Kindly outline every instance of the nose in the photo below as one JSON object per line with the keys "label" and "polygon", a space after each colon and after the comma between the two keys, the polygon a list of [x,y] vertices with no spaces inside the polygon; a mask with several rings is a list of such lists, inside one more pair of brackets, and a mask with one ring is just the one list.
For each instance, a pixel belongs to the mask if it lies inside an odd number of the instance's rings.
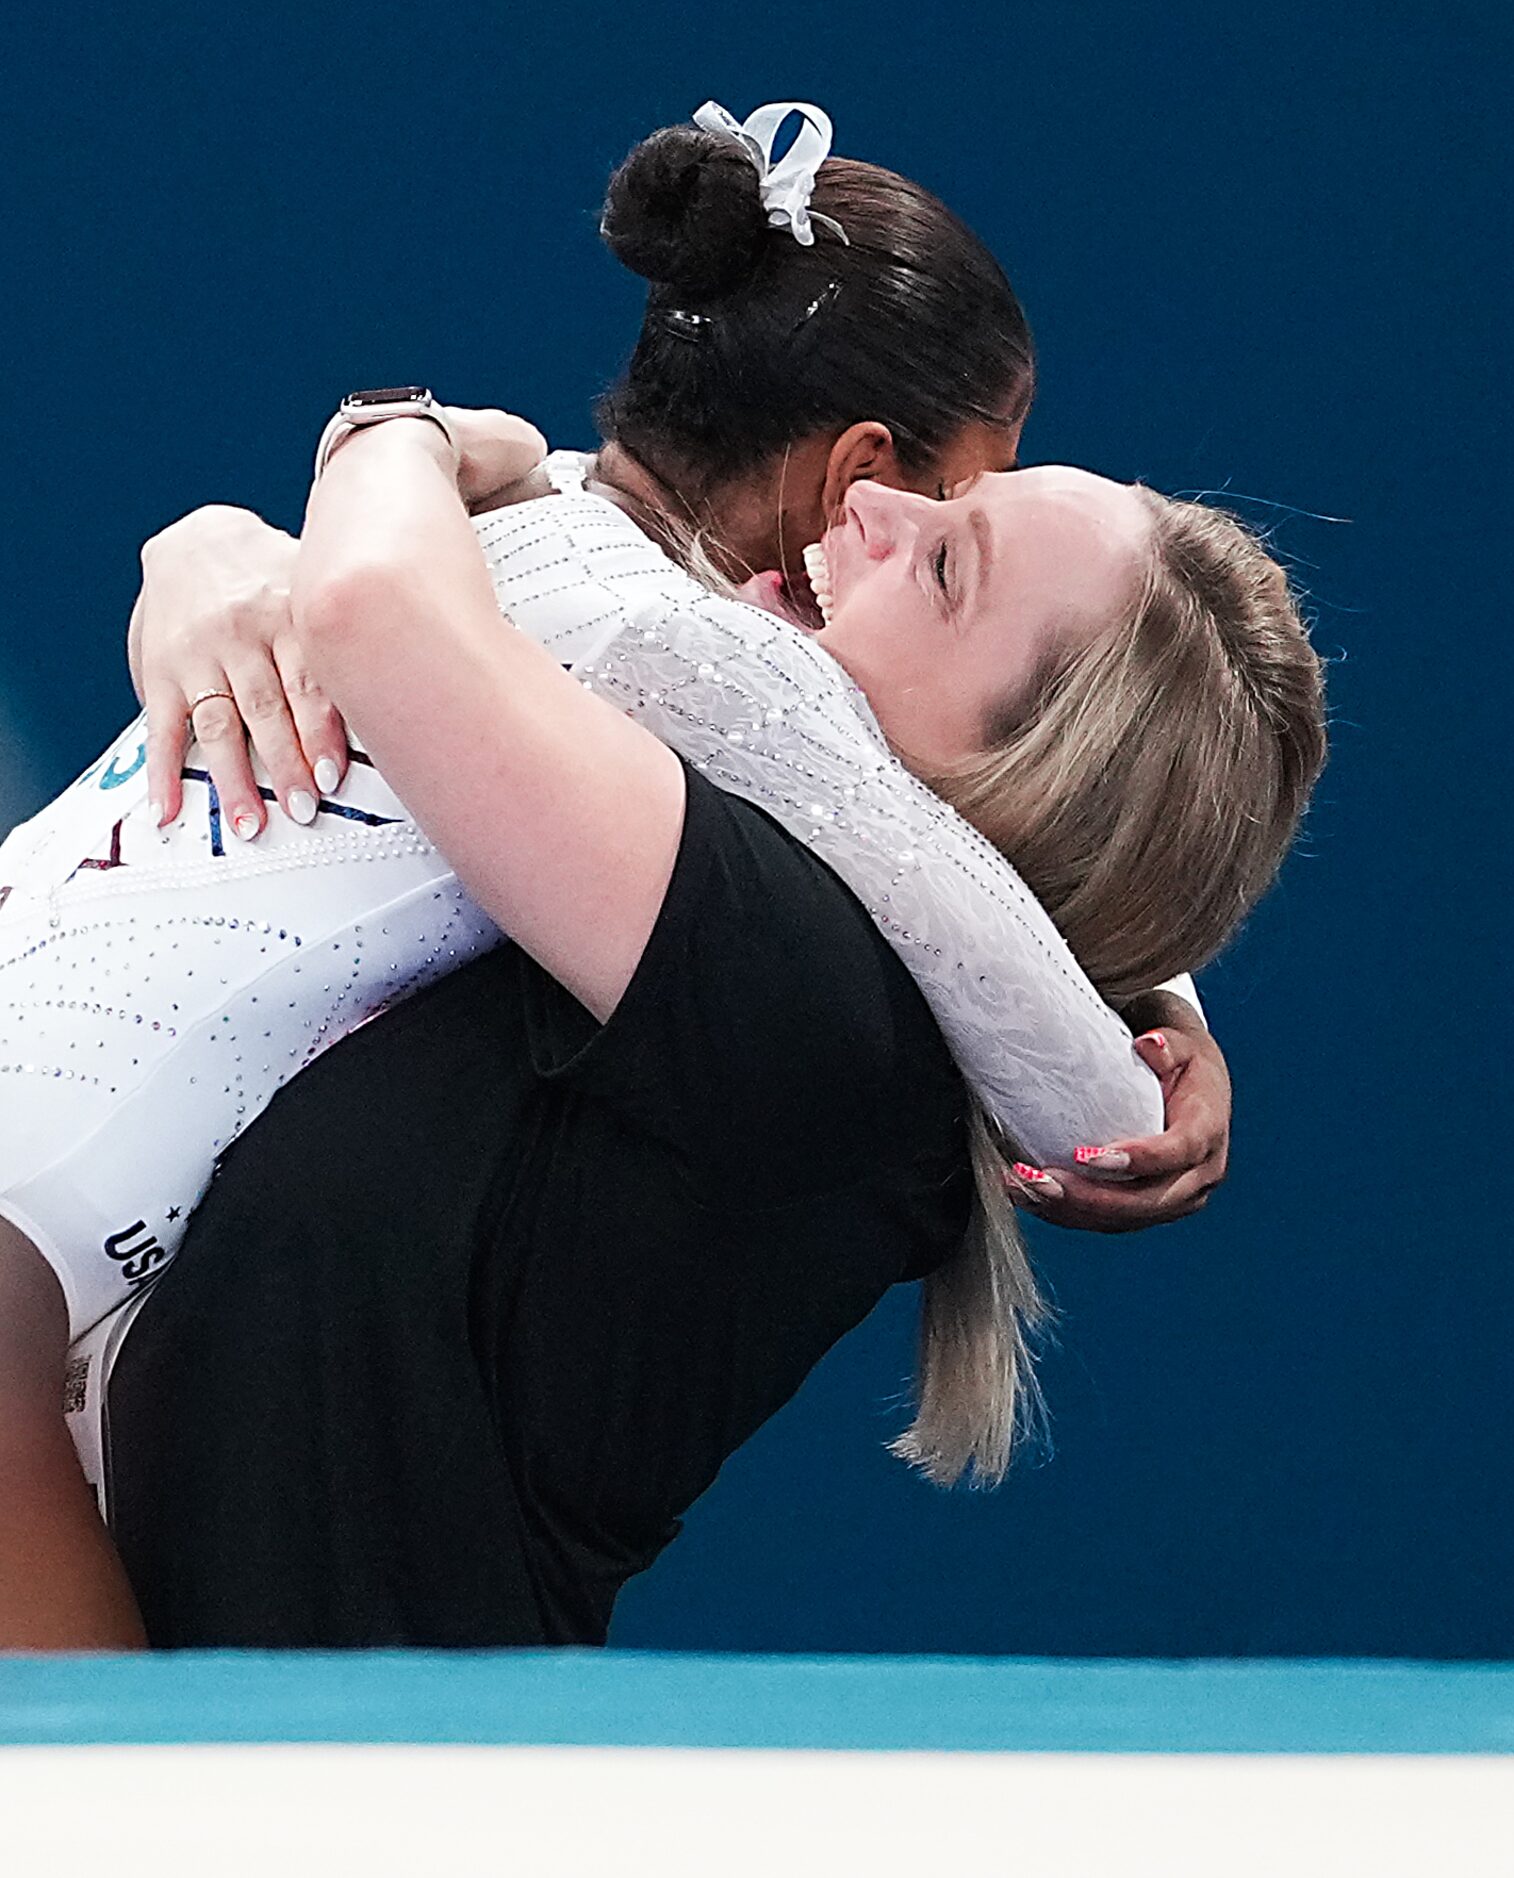
{"label": "nose", "polygon": [[905,546],[912,540],[918,524],[917,508],[930,508],[928,499],[874,482],[860,481],[850,487],[846,501],[847,510],[858,528],[865,553],[872,559],[882,560]]}

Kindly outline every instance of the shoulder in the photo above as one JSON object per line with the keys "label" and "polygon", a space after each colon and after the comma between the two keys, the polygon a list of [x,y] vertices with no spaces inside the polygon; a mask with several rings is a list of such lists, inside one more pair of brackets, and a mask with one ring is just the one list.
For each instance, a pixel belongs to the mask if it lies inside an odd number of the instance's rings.
{"label": "shoulder", "polygon": [[662,911],[635,976],[610,1021],[601,1027],[549,985],[541,985],[535,1016],[540,1069],[568,1077],[621,1106],[633,1125],[676,1136],[686,1161],[713,1173],[738,1161],[792,1191],[860,1178],[880,1166],[954,1157],[959,1152],[963,1089],[938,1028],[912,978],[853,894],[805,844],[754,805],[725,793],[689,769],[684,836]]}
{"label": "shoulder", "polygon": [[896,1055],[944,1055],[944,1043],[913,980],[855,893],[805,841],[756,804],[724,791],[688,766],[688,806],[679,873],[666,910],[667,968],[679,970],[709,1001],[709,1021],[729,1025],[781,998],[785,1010],[804,1016],[812,1061],[828,1046],[844,1051],[850,1070],[869,1063],[881,1069]]}

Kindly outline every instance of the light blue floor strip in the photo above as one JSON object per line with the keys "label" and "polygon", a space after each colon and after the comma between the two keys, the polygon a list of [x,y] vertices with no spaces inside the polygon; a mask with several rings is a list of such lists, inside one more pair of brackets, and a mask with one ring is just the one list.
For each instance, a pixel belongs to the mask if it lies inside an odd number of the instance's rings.
{"label": "light blue floor strip", "polygon": [[572,1650],[448,1655],[416,1653],[293,1654],[219,1653],[67,1659],[0,1658],[0,1744],[228,1742],[380,1742],[989,1751],[1468,1754],[1514,1752],[1514,1665],[1345,1661],[1105,1662],[951,1658],[709,1656]]}

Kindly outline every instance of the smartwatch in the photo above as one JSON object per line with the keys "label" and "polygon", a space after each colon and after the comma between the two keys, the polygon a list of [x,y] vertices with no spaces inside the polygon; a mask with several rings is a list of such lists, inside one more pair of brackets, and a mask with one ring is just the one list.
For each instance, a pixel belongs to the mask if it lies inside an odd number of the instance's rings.
{"label": "smartwatch", "polygon": [[458,446],[440,406],[427,387],[413,385],[354,391],[343,398],[337,412],[326,425],[319,442],[315,462],[315,478],[320,477],[333,449],[349,432],[400,417],[418,417],[427,419],[438,425],[456,454]]}

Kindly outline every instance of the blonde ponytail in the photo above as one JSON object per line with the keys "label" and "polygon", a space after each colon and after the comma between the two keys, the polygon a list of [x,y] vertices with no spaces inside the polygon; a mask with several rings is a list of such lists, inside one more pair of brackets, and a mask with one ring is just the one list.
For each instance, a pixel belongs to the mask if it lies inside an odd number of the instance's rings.
{"label": "blonde ponytail", "polygon": [[889,1444],[890,1451],[939,1485],[949,1486],[965,1475],[972,1487],[998,1486],[1021,1443],[1044,1429],[1045,1407],[1035,1372],[1031,1335],[1051,1315],[1040,1293],[1004,1177],[1006,1165],[996,1132],[976,1103],[969,1114],[969,1142],[976,1194],[968,1232],[959,1253],[924,1280],[919,1338],[917,1416],[911,1427]]}

